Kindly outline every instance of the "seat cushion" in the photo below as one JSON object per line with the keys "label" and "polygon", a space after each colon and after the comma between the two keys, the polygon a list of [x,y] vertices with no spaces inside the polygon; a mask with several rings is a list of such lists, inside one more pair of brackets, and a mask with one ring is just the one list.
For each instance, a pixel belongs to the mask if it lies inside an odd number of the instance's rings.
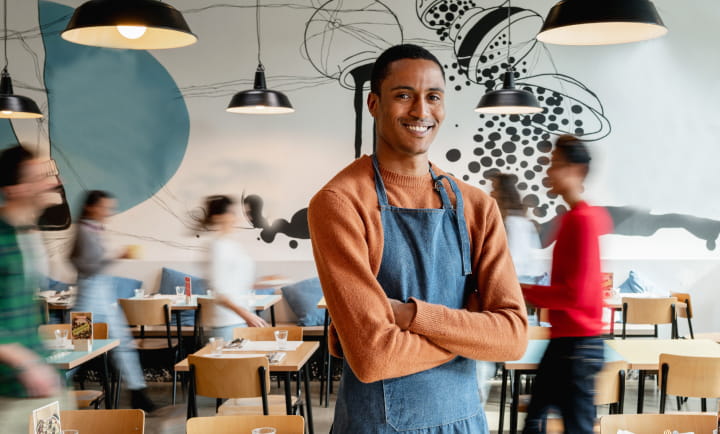
{"label": "seat cushion", "polygon": [[312,278],[297,282],[291,285],[285,286],[281,288],[283,296],[292,310],[298,318],[297,324],[301,326],[316,326],[323,325],[325,310],[317,308],[317,304],[323,296],[319,278]]}
{"label": "seat cushion", "polygon": [[118,276],[110,276],[111,278],[113,287],[115,292],[116,298],[130,298],[134,297],[134,290],[142,288],[143,282],[136,279]]}
{"label": "seat cushion", "polygon": [[[159,292],[165,294],[175,295],[175,286],[185,286],[185,277],[190,277],[193,294],[205,295],[208,288],[208,282],[206,279],[191,275],[187,273],[169,268],[163,267],[161,273],[161,278]],[[190,326],[194,325],[194,317],[195,315],[193,311],[184,311],[180,313],[181,321],[181,325],[186,326]]]}

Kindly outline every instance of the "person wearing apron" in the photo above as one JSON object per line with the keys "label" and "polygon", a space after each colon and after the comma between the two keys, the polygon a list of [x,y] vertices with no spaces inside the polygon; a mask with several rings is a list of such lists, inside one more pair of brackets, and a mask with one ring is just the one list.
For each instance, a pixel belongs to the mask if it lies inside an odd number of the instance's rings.
{"label": "person wearing apron", "polygon": [[427,51],[411,44],[389,48],[376,62],[373,72],[373,89],[367,103],[376,121],[377,151],[372,157],[364,156],[349,165],[315,195],[310,204],[308,216],[316,264],[332,320],[328,346],[333,354],[344,358],[332,433],[353,433],[472,434],[489,432],[478,392],[475,359],[497,361],[518,359],[525,350],[527,321],[523,302],[510,257],[501,218],[493,200],[480,190],[460,184],[428,162],[426,152],[444,117],[443,97],[444,79],[439,61]]}

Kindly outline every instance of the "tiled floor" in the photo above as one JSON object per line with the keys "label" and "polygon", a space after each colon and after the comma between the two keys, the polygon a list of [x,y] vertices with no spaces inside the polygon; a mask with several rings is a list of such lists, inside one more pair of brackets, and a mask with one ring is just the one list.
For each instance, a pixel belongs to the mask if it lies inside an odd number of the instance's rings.
{"label": "tiled floor", "polygon": [[[174,407],[170,405],[170,383],[151,383],[149,387],[150,394],[154,401],[162,407],[149,415],[146,420],[146,434],[185,434],[185,416],[186,406],[182,394],[178,395],[179,403]],[[319,382],[311,382],[315,432],[319,434],[328,433],[332,422],[334,401],[333,395],[329,408],[318,406]],[[498,424],[498,414],[500,395],[500,380],[495,378],[492,382],[490,399],[486,407],[486,413],[491,432],[496,432]],[[645,413],[658,413],[659,391],[651,378],[646,381],[645,408]],[[635,413],[637,401],[637,381],[630,379],[626,384],[625,413]],[[201,398],[199,400],[199,411],[201,416],[209,416],[214,414],[215,399]],[[700,411],[700,399],[690,399],[688,403],[683,407],[683,411]],[[709,399],[708,407],[709,411],[717,410],[717,402]],[[669,403],[669,411],[676,411],[675,400],[671,399]],[[505,429],[506,433],[509,425],[508,411],[506,411]],[[127,396],[121,401],[121,407],[127,408]],[[607,408],[600,408],[599,414],[607,414]],[[272,393],[283,393],[275,389]],[[519,426],[522,427],[522,413]]]}

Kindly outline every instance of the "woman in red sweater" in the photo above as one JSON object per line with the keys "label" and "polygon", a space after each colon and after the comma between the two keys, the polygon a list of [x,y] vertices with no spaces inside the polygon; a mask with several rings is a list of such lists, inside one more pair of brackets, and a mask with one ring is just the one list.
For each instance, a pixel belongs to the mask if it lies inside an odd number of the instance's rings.
{"label": "woman in red sweater", "polygon": [[595,374],[601,369],[603,362],[603,343],[601,337],[603,296],[601,286],[601,272],[599,236],[611,231],[611,218],[603,208],[589,206],[582,198],[583,184],[588,171],[591,158],[583,142],[571,135],[562,135],[557,140],[548,174],[552,192],[561,196],[571,209],[562,216],[556,235],[556,243],[553,253],[551,286],[523,285],[525,299],[538,307],[550,309],[551,340],[540,364],[523,433],[544,432],[544,421],[548,408],[552,406],[561,411],[566,433],[592,433],[595,414],[593,399]]}

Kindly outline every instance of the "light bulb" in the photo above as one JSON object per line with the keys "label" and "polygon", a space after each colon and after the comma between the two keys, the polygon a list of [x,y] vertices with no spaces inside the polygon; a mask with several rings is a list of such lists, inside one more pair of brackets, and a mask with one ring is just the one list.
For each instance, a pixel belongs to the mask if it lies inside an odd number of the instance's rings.
{"label": "light bulb", "polygon": [[137,39],[141,37],[146,33],[147,27],[143,26],[119,25],[117,28],[118,32],[124,37],[128,39]]}

